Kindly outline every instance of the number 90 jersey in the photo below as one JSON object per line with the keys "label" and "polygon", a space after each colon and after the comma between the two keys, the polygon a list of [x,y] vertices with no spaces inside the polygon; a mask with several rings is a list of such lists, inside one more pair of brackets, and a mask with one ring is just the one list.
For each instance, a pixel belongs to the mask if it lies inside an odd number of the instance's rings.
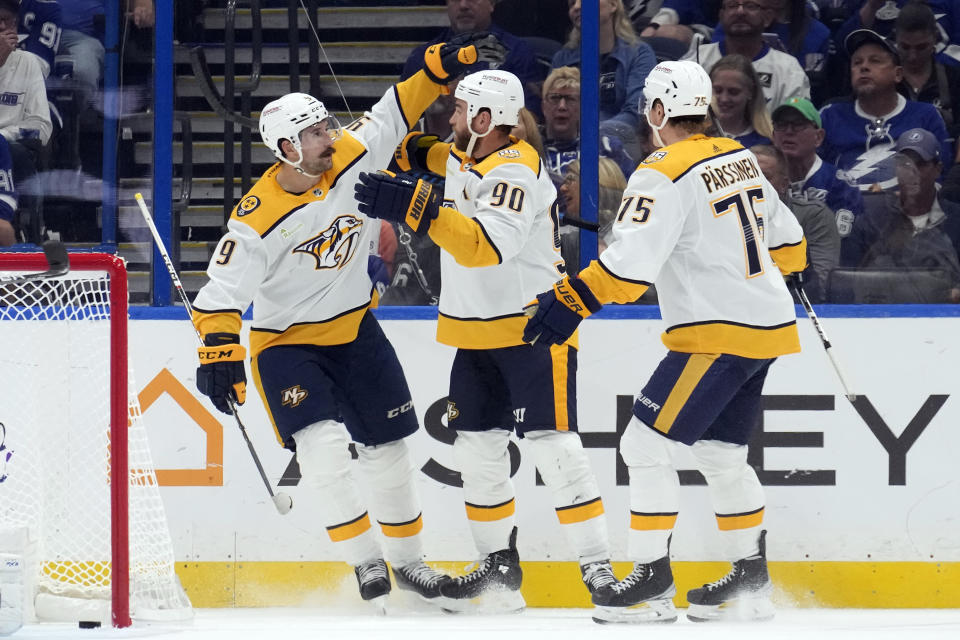
{"label": "number 90 jersey", "polygon": [[441,290],[437,336],[439,342],[464,349],[487,349],[521,345],[526,318],[522,309],[541,292],[550,288],[564,274],[555,204],[556,190],[535,149],[525,142],[511,137],[511,144],[489,155],[476,163],[449,145],[434,145],[442,150],[431,149],[431,157],[436,158],[445,150],[445,207],[454,209],[477,224],[496,255],[487,266],[481,266],[461,257],[460,263],[448,249],[441,251]]}
{"label": "number 90 jersey", "polygon": [[799,351],[795,308],[782,276],[806,267],[806,245],[801,226],[760,170],[755,156],[733,140],[696,135],[658,150],[644,160],[630,178],[613,227],[614,240],[595,263],[581,275],[602,302],[617,298],[613,291],[633,290],[655,282],[666,330],[662,341],[672,351],[691,353],[725,353],[751,358],[768,358]]}

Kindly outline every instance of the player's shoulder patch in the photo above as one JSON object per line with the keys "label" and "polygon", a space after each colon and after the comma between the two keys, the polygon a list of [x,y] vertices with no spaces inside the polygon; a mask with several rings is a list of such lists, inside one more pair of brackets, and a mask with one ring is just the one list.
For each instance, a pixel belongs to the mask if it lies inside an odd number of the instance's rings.
{"label": "player's shoulder patch", "polygon": [[239,204],[237,208],[237,216],[241,217],[249,214],[256,210],[261,205],[261,201],[258,196],[250,194],[245,197]]}
{"label": "player's shoulder patch", "polygon": [[655,163],[667,157],[668,153],[667,151],[661,151],[663,150],[651,153],[640,163],[646,165]]}

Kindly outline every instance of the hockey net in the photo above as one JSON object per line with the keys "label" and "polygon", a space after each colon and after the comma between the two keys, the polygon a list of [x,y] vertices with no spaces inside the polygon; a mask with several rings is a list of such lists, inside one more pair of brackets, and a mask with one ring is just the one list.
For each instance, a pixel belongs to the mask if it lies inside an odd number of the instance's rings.
{"label": "hockey net", "polygon": [[91,620],[126,627],[131,620],[185,619],[193,611],[174,571],[173,548],[127,354],[127,279],[123,260],[109,254],[71,254],[69,275],[4,285],[3,278],[17,272],[45,270],[45,260],[41,254],[0,254],[0,421],[3,425],[0,465],[0,545],[21,546],[24,563],[25,611],[40,620],[74,621]]}

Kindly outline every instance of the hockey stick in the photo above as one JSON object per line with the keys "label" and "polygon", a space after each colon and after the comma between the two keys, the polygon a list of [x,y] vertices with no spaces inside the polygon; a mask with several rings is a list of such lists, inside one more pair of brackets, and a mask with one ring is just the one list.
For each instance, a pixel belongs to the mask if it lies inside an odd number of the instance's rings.
{"label": "hockey stick", "polygon": [[[292,509],[292,499],[286,492],[275,493],[267,477],[254,447],[241,420],[236,406],[233,399],[229,397],[227,399],[231,412],[234,417],[263,482],[278,512],[283,516]],[[160,236],[152,217],[141,194],[136,192],[135,198],[164,262],[170,277],[193,324],[192,315],[192,307],[186,295],[179,277]],[[202,347],[204,343],[202,336],[194,324],[195,331]]]}
{"label": "hockey stick", "polygon": [[53,240],[48,240],[42,246],[48,266],[48,270],[42,272],[32,273],[14,276],[0,276],[0,285],[7,284],[17,284],[30,281],[55,277],[64,275],[68,273],[70,269],[68,253],[65,247],[61,242]]}
{"label": "hockey stick", "polygon": [[787,283],[789,287],[793,289],[813,324],[842,386],[846,397],[852,404],[856,401],[857,395],[851,392],[850,387],[845,378],[842,372],[838,361],[832,351],[832,345],[823,328],[801,284],[793,278],[787,278]]}

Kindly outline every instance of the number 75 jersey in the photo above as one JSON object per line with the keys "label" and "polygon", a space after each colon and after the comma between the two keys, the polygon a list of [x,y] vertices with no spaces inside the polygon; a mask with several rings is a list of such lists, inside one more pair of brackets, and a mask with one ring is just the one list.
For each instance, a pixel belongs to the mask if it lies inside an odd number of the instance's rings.
{"label": "number 75 jersey", "polygon": [[614,240],[587,273],[581,275],[602,301],[617,298],[613,292],[655,283],[666,331],[662,340],[670,350],[691,353],[725,353],[751,358],[768,358],[800,351],[794,304],[782,276],[806,267],[806,243],[799,223],[761,172],[756,157],[734,140],[697,135],[659,150],[644,160],[630,178],[613,227]]}

